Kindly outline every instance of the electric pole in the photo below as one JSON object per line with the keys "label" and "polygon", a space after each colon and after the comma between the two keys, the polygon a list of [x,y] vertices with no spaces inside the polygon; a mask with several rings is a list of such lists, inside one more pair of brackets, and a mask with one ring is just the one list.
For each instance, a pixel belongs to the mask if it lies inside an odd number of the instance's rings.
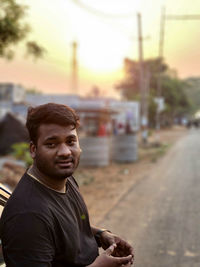
{"label": "electric pole", "polygon": [[137,14],[138,28],[138,35],[139,61],[139,79],[141,98],[141,102],[140,100],[141,106],[141,113],[140,111],[141,116],[140,121],[141,121],[142,137],[143,143],[147,143],[148,129],[147,107],[147,100],[145,84],[144,77],[145,79],[144,70],[143,51],[143,42],[142,29],[142,25],[141,14],[139,13]]}
{"label": "electric pole", "polygon": [[157,137],[157,142],[159,142],[159,135],[158,133],[160,129],[160,111],[159,100],[162,94],[162,78],[161,74],[162,70],[162,62],[164,51],[164,44],[165,26],[166,14],[165,7],[162,8],[160,23],[160,30],[159,47],[158,57],[160,60],[160,62],[158,62],[158,70],[157,87],[157,97],[158,99],[156,113],[156,126],[157,134],[156,139]]}
{"label": "electric pole", "polygon": [[72,71],[71,84],[72,92],[76,94],[78,94],[78,72],[77,55],[77,43],[75,40],[72,44]]}

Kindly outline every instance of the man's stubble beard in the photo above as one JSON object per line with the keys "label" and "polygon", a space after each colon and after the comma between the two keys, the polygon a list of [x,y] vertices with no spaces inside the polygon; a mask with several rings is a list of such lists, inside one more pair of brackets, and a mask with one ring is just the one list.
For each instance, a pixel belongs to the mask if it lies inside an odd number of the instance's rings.
{"label": "man's stubble beard", "polygon": [[74,172],[77,168],[79,164],[80,160],[80,154],[79,157],[77,159],[76,163],[73,164],[75,164],[73,170],[69,171],[66,170],[66,171],[62,173],[64,174],[56,172],[56,168],[49,169],[49,166],[46,166],[46,161],[45,161],[36,155],[35,159],[34,161],[37,168],[40,172],[41,173],[46,176],[55,180],[55,179],[59,180],[63,180],[67,178],[68,177],[72,176]]}

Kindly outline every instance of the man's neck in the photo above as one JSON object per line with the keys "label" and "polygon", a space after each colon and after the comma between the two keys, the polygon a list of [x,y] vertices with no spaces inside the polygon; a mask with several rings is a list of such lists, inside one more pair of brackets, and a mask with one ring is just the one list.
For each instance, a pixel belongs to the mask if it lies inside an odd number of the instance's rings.
{"label": "man's neck", "polygon": [[39,182],[48,188],[52,189],[53,190],[61,193],[65,193],[66,191],[66,184],[67,178],[62,180],[54,180],[49,177],[48,177],[39,171],[37,167],[34,165],[29,168],[28,173],[29,174]]}

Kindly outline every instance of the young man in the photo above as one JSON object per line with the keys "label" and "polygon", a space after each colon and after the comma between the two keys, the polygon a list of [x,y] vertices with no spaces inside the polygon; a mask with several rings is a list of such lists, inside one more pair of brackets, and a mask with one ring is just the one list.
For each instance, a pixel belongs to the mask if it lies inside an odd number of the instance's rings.
{"label": "young man", "polygon": [[[53,103],[50,103],[33,108],[29,108],[28,112],[26,125],[30,136],[30,152],[33,159],[33,164],[25,173],[18,184],[7,203],[2,215],[0,223],[0,233],[2,241],[4,258],[7,266],[12,267],[16,266],[23,267],[45,267],[49,266],[56,267],[79,267],[83,266],[100,267],[130,266],[133,262],[133,249],[127,242],[106,230],[99,229],[90,226],[89,218],[86,206],[80,193],[76,182],[72,175],[78,165],[81,151],[76,129],[79,125],[79,119],[73,110],[66,106]],[[104,248],[105,252],[100,255],[98,253],[98,245]]]}

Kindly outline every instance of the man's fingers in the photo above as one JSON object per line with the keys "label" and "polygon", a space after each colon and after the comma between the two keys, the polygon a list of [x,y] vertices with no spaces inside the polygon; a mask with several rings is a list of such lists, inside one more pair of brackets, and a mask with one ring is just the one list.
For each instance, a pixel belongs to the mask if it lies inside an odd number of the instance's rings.
{"label": "man's fingers", "polygon": [[133,247],[130,246],[129,249],[131,255],[134,255],[134,251]]}
{"label": "man's fingers", "polygon": [[122,253],[116,253],[117,254],[119,255],[119,256],[115,255],[116,256],[113,258],[112,255],[114,251],[114,255],[115,254],[115,250],[117,248],[117,244],[113,243],[115,244],[113,244],[106,249],[104,253],[109,256],[111,256],[111,258],[115,259],[115,260],[117,264],[117,265],[121,266],[122,265],[132,264],[133,262],[133,256],[134,255],[130,254],[127,256],[123,256],[125,257],[120,256],[120,255]]}
{"label": "man's fingers", "polygon": [[126,252],[127,254],[125,255],[129,255],[130,254],[134,256],[134,252],[133,247],[126,241],[121,239],[119,240],[117,241],[119,242],[116,242],[119,249],[119,250],[123,251],[124,254]]}
{"label": "man's fingers", "polygon": [[113,252],[116,246],[116,244],[112,244],[109,248],[106,249],[105,253],[110,256]]}
{"label": "man's fingers", "polygon": [[119,262],[118,261],[119,265],[128,265],[126,264],[131,263],[132,259],[132,255],[129,255],[129,256],[118,258]]}

